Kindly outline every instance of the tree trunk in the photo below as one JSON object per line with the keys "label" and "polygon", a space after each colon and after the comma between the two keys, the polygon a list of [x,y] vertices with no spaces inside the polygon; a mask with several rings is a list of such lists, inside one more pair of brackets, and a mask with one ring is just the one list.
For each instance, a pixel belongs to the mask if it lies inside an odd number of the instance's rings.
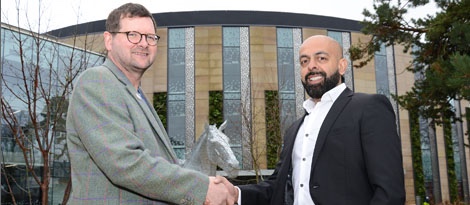
{"label": "tree trunk", "polygon": [[50,181],[51,176],[50,173],[49,160],[49,156],[47,153],[43,158],[44,162],[43,169],[42,184],[41,182],[40,187],[42,192],[41,201],[43,205],[49,204],[48,199],[49,191],[48,193]]}

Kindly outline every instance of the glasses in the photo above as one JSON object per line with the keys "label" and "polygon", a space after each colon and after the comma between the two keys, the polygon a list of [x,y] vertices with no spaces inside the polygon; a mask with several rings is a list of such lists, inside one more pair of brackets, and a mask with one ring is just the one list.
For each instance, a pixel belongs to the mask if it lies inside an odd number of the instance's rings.
{"label": "glasses", "polygon": [[150,46],[155,46],[158,42],[160,38],[161,37],[155,34],[142,34],[136,31],[128,31],[126,32],[109,32],[111,33],[122,34],[126,34],[127,38],[130,43],[137,44],[141,42],[142,38],[144,35],[147,42]]}

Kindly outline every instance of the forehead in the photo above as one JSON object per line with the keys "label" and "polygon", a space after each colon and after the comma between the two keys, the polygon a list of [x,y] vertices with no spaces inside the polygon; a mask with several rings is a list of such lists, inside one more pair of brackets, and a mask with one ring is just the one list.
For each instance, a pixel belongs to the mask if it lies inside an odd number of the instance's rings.
{"label": "forehead", "polygon": [[316,54],[323,53],[331,55],[337,55],[341,52],[339,44],[334,40],[324,37],[316,37],[314,38],[309,38],[302,43],[302,44],[299,51],[301,55],[312,55]]}
{"label": "forehead", "polygon": [[156,29],[154,26],[152,19],[148,17],[122,17],[120,21],[120,26],[123,31],[136,31],[144,33],[154,33]]}

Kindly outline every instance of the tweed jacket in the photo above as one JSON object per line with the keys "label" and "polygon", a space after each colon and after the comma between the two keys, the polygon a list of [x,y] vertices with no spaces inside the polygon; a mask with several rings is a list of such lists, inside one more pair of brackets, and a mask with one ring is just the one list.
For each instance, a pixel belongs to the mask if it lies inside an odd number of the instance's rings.
{"label": "tweed jacket", "polygon": [[[347,87],[333,104],[320,128],[312,159],[309,187],[311,197],[316,205],[403,205],[405,201],[404,172],[402,162],[401,143],[397,130],[394,112],[389,100],[385,96],[373,94],[354,93]],[[283,143],[283,149],[281,153],[280,160],[273,173],[267,180],[255,185],[248,185],[240,186],[241,191],[242,205],[253,205],[262,204],[281,205],[293,203],[292,180],[292,154],[297,133],[304,120],[305,116],[295,122],[286,132]]]}
{"label": "tweed jacket", "polygon": [[177,162],[177,158],[172,148],[165,130],[155,110],[145,102],[145,96],[140,96],[127,78],[108,58],[101,66],[90,68],[83,72],[76,83],[70,100],[67,117],[67,144],[69,151],[71,165],[72,191],[69,204],[195,204],[199,205],[204,203],[208,188],[209,180],[208,176],[192,170],[182,168]]}

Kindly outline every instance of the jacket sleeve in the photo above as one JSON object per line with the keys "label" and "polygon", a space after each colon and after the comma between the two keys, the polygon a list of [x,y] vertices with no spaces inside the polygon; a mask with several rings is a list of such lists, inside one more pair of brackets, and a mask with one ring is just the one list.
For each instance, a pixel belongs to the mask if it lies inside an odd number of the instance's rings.
{"label": "jacket sleeve", "polygon": [[[273,174],[263,181],[257,184],[253,184],[240,186],[241,192],[242,205],[272,204],[284,204],[286,195],[286,185],[291,179],[289,176],[291,172],[290,170],[291,164],[291,160],[293,144],[299,127],[303,121],[303,117],[292,124],[289,128],[284,135],[283,145],[279,160],[274,170]],[[288,199],[293,201],[293,190],[287,191],[292,199]]]}
{"label": "jacket sleeve", "polygon": [[404,179],[404,173],[402,161],[401,141],[397,133],[396,118],[390,101],[384,95],[372,95],[372,98],[364,102],[364,106],[361,127],[361,141],[363,149],[363,154],[368,175],[371,184],[374,192],[370,204],[389,204],[391,205],[404,204],[405,200]]}

